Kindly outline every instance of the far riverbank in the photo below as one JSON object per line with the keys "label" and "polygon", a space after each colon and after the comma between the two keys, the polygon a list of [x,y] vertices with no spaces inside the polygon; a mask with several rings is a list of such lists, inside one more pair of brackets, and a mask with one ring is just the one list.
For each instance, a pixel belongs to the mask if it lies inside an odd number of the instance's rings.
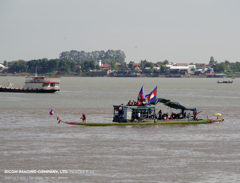
{"label": "far riverbank", "polygon": [[[153,75],[141,74],[141,75],[137,77],[151,77],[168,78],[207,78],[206,75],[202,74],[200,75],[189,74],[185,75],[176,75],[172,76],[166,75]],[[21,73],[0,73],[0,76],[12,76],[16,77],[21,76],[21,77],[30,76],[34,76],[35,74],[36,73],[23,72]],[[61,73],[57,73],[53,76],[70,77],[90,77],[92,76],[87,76],[82,74],[76,73],[67,74],[63,72]],[[236,73],[238,74],[225,75],[227,76],[223,78],[230,78],[234,79],[235,78],[240,78],[240,74]],[[37,74],[40,76],[48,76],[47,72],[46,74]],[[95,76],[98,77],[117,77],[115,76]],[[220,78],[218,77],[213,77],[216,78]]]}

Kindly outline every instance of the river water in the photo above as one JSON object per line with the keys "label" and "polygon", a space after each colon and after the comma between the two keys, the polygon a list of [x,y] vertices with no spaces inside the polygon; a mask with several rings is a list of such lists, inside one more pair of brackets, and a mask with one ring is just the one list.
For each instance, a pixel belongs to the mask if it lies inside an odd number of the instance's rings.
{"label": "river water", "polygon": [[[240,182],[240,79],[234,79],[232,84],[217,84],[217,79],[195,78],[93,78],[62,77],[60,86],[62,91],[52,94],[0,93],[0,146],[1,150],[0,169],[0,182],[197,182],[232,182]],[[147,95],[157,86],[158,88],[157,97],[176,101],[187,107],[197,107],[201,112],[198,118],[216,118],[212,115],[217,112],[222,114],[225,120],[223,123],[189,125],[127,126],[88,127],[67,125],[63,123],[58,124],[56,119],[58,115],[62,120],[73,121],[80,121],[81,114],[85,113],[87,117],[87,122],[112,122],[113,105],[125,104],[130,100],[137,100],[138,92],[143,84]],[[4,84],[7,79],[16,84],[23,85],[25,77],[0,77],[0,84]],[[158,104],[157,110],[161,108],[163,112],[177,112]],[[55,111],[54,115],[48,115],[52,107]]]}

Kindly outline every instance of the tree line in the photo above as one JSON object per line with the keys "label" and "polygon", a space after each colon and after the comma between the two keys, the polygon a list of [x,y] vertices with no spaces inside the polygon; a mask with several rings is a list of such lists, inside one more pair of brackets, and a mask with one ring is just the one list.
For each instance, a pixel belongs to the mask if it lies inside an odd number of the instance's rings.
{"label": "tree line", "polygon": [[44,59],[33,60],[27,61],[27,62],[22,60],[18,61],[9,62],[8,65],[9,68],[8,71],[13,73],[14,72],[18,72],[16,73],[23,72],[35,73],[35,69],[37,66],[37,69],[38,73],[42,74],[43,73],[49,73],[53,72],[53,73],[57,71],[68,72],[74,71],[76,63],[75,61],[70,61],[62,59],[54,59],[48,60],[47,58],[42,58]]}
{"label": "tree line", "polygon": [[[73,60],[61,59],[52,59],[48,60],[46,57],[42,59],[26,61],[22,60],[9,62],[4,61],[4,65],[9,67],[8,72],[17,73],[21,72],[25,72],[34,73],[37,65],[38,67],[38,74],[46,74],[53,75],[57,72],[62,72],[67,74],[65,75],[70,75],[72,72],[83,73],[87,74],[90,70],[96,70],[94,69],[100,70],[101,68],[97,65],[96,65],[95,61],[90,59],[82,61],[83,62]],[[213,67],[215,72],[223,72],[227,71],[234,72],[240,72],[240,62],[230,63],[227,59],[223,62],[219,63],[215,61],[213,57],[210,57],[209,64],[210,67]],[[155,63],[145,60],[141,60],[139,65],[140,69],[144,69],[146,67],[150,67],[149,73],[153,73],[153,68],[157,63],[161,68],[161,72],[165,74],[166,66],[169,62],[168,60],[162,61]],[[134,70],[134,61],[130,61],[127,65],[125,61],[120,64],[120,66],[116,66],[116,60],[114,59],[110,60],[111,71],[112,70],[120,69],[125,70]],[[80,65],[80,67],[76,67],[76,65]],[[189,63],[192,64],[194,63]]]}
{"label": "tree line", "polygon": [[[9,67],[8,72],[14,73],[15,71],[16,73],[25,72],[34,73],[35,71],[36,65],[37,67],[37,72],[40,74],[44,74],[49,73],[47,74],[53,75],[57,72],[63,72],[67,73],[67,75],[72,73],[73,72],[82,73],[86,73],[90,71],[91,70],[101,70],[101,68],[96,63],[94,60],[86,60],[81,63],[78,62],[73,60],[59,59],[52,59],[48,60],[49,59],[45,58],[42,59],[26,61],[22,60],[9,62],[7,64],[6,60],[3,64]],[[115,59],[110,62],[111,70],[121,69],[124,70],[131,70],[135,68],[133,66],[134,62],[132,61],[128,64],[125,62],[118,66],[114,63],[116,63]],[[140,69],[144,69],[145,67],[149,67],[151,68],[149,72],[153,71],[154,65],[156,65],[156,63],[149,62],[145,60],[141,60],[140,65]],[[166,63],[167,65],[168,61],[163,61],[165,62],[157,62],[161,67],[161,71],[165,73]]]}
{"label": "tree line", "polygon": [[124,52],[120,50],[110,50],[106,51],[106,52],[102,50],[100,51],[95,51],[89,52],[72,50],[70,51],[65,51],[60,53],[59,58],[60,59],[73,60],[79,63],[82,63],[87,60],[101,60],[103,64],[104,63],[110,64],[114,61],[120,63],[121,65],[125,63],[125,59],[126,57]]}
{"label": "tree line", "polygon": [[213,67],[215,72],[223,72],[227,71],[236,72],[240,72],[240,62],[231,63],[227,60],[223,61],[225,62],[218,63],[215,59],[214,61],[214,57],[211,56],[210,58],[209,65],[211,67]]}

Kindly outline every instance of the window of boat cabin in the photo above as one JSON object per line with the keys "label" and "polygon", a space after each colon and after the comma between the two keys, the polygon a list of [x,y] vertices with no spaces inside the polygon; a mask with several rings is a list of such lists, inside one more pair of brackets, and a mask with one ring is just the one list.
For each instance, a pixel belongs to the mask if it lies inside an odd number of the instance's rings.
{"label": "window of boat cabin", "polygon": [[51,86],[47,83],[44,83],[43,82],[42,87],[48,87]]}

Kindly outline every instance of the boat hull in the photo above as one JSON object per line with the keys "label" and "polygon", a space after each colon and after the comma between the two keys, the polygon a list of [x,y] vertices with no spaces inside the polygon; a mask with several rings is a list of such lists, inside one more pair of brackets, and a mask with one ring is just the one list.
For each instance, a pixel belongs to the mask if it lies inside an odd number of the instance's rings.
{"label": "boat hull", "polygon": [[226,82],[216,82],[220,84],[222,83],[226,84],[230,84],[234,82],[233,81],[230,81]]}
{"label": "boat hull", "polygon": [[157,123],[151,122],[143,122],[137,123],[138,122],[125,123],[79,123],[75,125],[90,126],[134,126],[138,125],[142,126],[159,125],[177,125],[194,124],[207,124],[210,122],[204,121],[167,121],[169,122],[165,121],[167,122],[155,122]]}
{"label": "boat hull", "polygon": [[139,122],[121,123],[113,123],[115,122],[109,123],[94,123],[76,122],[66,122],[61,120],[60,119],[58,123],[62,122],[66,124],[74,125],[91,126],[134,126],[138,125],[142,126],[159,125],[179,125],[196,124],[206,124],[216,122],[224,122],[220,120],[216,121],[203,120],[197,121],[167,121],[149,122]]}
{"label": "boat hull", "polygon": [[1,87],[0,90],[0,92],[10,92],[25,93],[53,93],[57,91],[61,91],[58,89],[52,89],[48,90],[44,89],[34,89],[36,88],[32,89],[30,87],[30,89],[14,88],[5,88]]}

